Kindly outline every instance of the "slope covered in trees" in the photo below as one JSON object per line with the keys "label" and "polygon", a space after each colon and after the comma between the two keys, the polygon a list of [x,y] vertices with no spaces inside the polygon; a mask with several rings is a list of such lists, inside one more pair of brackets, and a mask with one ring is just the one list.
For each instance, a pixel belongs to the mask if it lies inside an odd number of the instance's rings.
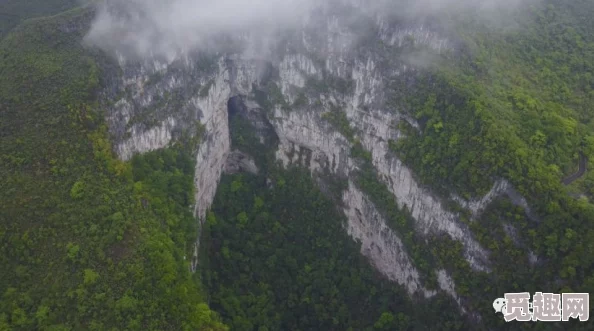
{"label": "slope covered in trees", "polygon": [[0,38],[2,38],[13,28],[23,21],[30,18],[54,15],[75,7],[83,2],[78,0],[31,0],[27,1],[13,0],[5,0],[0,3]]}
{"label": "slope covered in trees", "polygon": [[114,158],[95,94],[101,83],[95,56],[84,51],[79,44],[83,31],[72,27],[84,27],[91,17],[85,9],[71,11],[55,17],[34,20],[21,25],[0,42],[0,212],[0,330],[105,330],[113,328],[135,330],[222,330],[226,329],[203,301],[199,282],[190,275],[188,263],[184,259],[196,235],[195,222],[188,208],[193,198],[193,164],[183,146],[138,157],[130,163],[122,163]]}
{"label": "slope covered in trees", "polygon": [[[67,0],[25,2],[9,0],[0,4],[0,237],[0,330],[141,329],[169,330],[226,329],[208,307],[199,280],[189,273],[187,259],[197,229],[188,208],[192,203],[192,158],[185,144],[136,157],[129,163],[114,159],[96,94],[101,85],[100,56],[81,48],[79,42],[92,16],[87,10],[74,10],[55,17],[24,19],[55,14],[75,4]],[[508,178],[533,208],[529,214],[506,199],[500,199],[475,220],[460,211],[480,243],[491,251],[492,273],[472,274],[458,244],[437,237],[429,246],[412,236],[412,222],[367,165],[355,179],[401,234],[413,259],[431,287],[436,266],[446,268],[454,278],[463,303],[483,316],[482,325],[504,328],[555,329],[566,325],[506,323],[492,313],[491,300],[509,291],[594,292],[594,209],[590,201],[594,195],[594,25],[592,0],[544,0],[514,19],[513,29],[489,28],[469,14],[446,16],[443,23],[462,39],[462,52],[420,75],[414,85],[394,86],[395,108],[402,108],[401,100],[421,125],[421,132],[403,126],[408,138],[392,143],[392,148],[412,169],[421,182],[447,198],[453,191],[466,199],[486,193],[496,178]],[[268,150],[248,134],[233,143],[255,157],[274,184],[270,189],[264,176],[236,175],[224,178],[206,226],[201,267],[212,305],[228,325],[237,330],[314,329],[337,330],[397,329],[468,328],[450,299],[443,296],[417,307],[400,288],[377,275],[342,228],[344,220],[331,200],[321,194],[307,174],[297,170],[279,171],[264,154]],[[565,188],[561,179],[576,171],[580,151],[590,160],[585,175]],[[331,112],[326,119],[355,141],[347,119]],[[356,144],[352,155],[370,163],[370,156]],[[242,134],[246,123],[232,123],[232,135]],[[534,265],[529,264],[528,251],[540,258]],[[591,328],[591,324],[575,323],[571,327]]]}
{"label": "slope covered in trees", "polygon": [[[407,107],[421,124],[421,132],[403,125],[408,138],[391,144],[393,151],[415,170],[420,180],[447,198],[453,192],[467,199],[485,194],[497,178],[507,178],[527,200],[531,209],[529,214],[503,198],[488,209],[479,220],[469,224],[483,245],[492,251],[491,258],[497,268],[482,282],[470,286],[473,297],[484,288],[495,286],[500,293],[513,291],[594,292],[594,212],[591,171],[566,188],[561,181],[576,170],[582,154],[589,158],[591,170],[594,148],[594,92],[594,26],[590,18],[594,5],[591,1],[561,1],[549,0],[522,13],[511,29],[488,29],[483,22],[473,21],[469,16],[459,17],[460,27],[456,32],[465,42],[466,47],[462,56],[444,62],[419,78],[418,84],[412,89],[393,87],[407,102]],[[526,266],[529,252],[539,257],[538,262],[527,269],[509,267],[519,260]],[[473,284],[458,272],[457,283],[464,286]]]}
{"label": "slope covered in trees", "polygon": [[292,169],[278,172],[271,178],[274,183],[269,189],[264,176],[244,175],[225,176],[220,184],[213,210],[208,216],[205,236],[202,244],[209,263],[203,262],[204,283],[209,289],[211,305],[233,330],[397,330],[418,329],[463,330],[468,328],[459,313],[454,301],[443,294],[428,303],[410,299],[403,288],[382,278],[360,253],[360,246],[347,235],[343,227],[346,221],[332,201],[321,193],[306,170]]}
{"label": "slope covered in trees", "polygon": [[[405,125],[401,128],[409,137],[391,144],[393,151],[414,169],[421,182],[448,200],[453,193],[467,199],[485,194],[499,177],[508,179],[529,202],[530,212],[516,206],[507,198],[500,198],[476,219],[451,201],[447,204],[453,211],[459,211],[481,244],[490,250],[491,273],[473,273],[463,258],[460,245],[441,238],[433,238],[431,250],[417,239],[406,241],[407,248],[429,282],[436,267],[446,268],[455,278],[457,291],[468,307],[482,315],[482,325],[500,328],[553,329],[557,328],[590,329],[592,324],[573,321],[564,325],[508,323],[492,313],[491,301],[506,292],[535,291],[592,293],[594,289],[594,207],[588,199],[592,199],[592,172],[588,172],[568,187],[562,183],[563,178],[576,171],[582,153],[591,161],[594,151],[593,93],[594,83],[594,27],[588,13],[594,13],[594,4],[589,1],[568,2],[549,0],[510,17],[512,28],[492,27],[466,13],[441,18],[464,43],[460,53],[436,63],[417,77],[415,84],[393,86],[394,107],[408,109],[421,125],[421,132]],[[260,284],[231,278],[255,270],[267,270],[259,279],[265,288],[279,288],[268,274],[274,265],[266,265],[262,256],[276,256],[276,252],[254,249],[275,223],[267,224],[268,219],[285,220],[263,208],[268,218],[258,218],[259,209],[251,206],[253,197],[241,194],[242,181],[235,177],[230,188],[222,187],[220,194],[229,199],[246,201],[225,203],[219,196],[211,219],[215,243],[209,253],[218,260],[209,267],[209,280],[215,306],[231,324],[241,329],[273,324],[261,324],[261,317],[243,307],[259,292],[264,308],[277,298],[257,289]],[[356,182],[389,218],[389,224],[400,233],[408,233],[406,211],[399,211],[385,187],[375,177],[372,167],[363,167]],[[334,115],[325,118],[348,138],[353,139],[348,122]],[[261,309],[286,323],[285,307]],[[302,222],[318,219],[304,208],[295,212]],[[225,236],[232,236],[232,225],[249,235],[225,242]],[[356,146],[351,155],[370,163],[370,155]],[[370,326],[369,322],[351,320],[346,325]],[[254,265],[265,264],[267,268],[247,269]],[[281,247],[293,247],[283,239]],[[411,316],[403,307],[397,311]],[[586,195],[577,200],[575,192]],[[322,277],[333,277],[320,270]],[[298,310],[294,314],[309,315]]]}

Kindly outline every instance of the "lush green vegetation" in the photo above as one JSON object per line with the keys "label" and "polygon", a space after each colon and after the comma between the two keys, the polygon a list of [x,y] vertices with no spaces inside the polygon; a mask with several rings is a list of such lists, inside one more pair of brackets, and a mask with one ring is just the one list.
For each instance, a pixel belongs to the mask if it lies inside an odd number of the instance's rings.
{"label": "lush green vegetation", "polygon": [[[594,13],[594,5],[587,1],[564,2],[551,0],[523,15],[516,28],[508,31],[487,29],[482,23],[467,19],[457,33],[464,38],[467,50],[448,67],[442,66],[420,77],[414,87],[404,92],[407,105],[421,125],[421,133],[406,125],[401,125],[408,138],[391,144],[393,150],[411,166],[422,181],[447,197],[453,191],[466,198],[476,197],[488,191],[496,178],[508,178],[528,201],[536,218],[531,220],[510,203],[501,203],[489,209],[478,223],[471,223],[471,227],[481,242],[492,251],[491,259],[496,267],[493,273],[473,286],[457,271],[457,284],[471,287],[473,296],[497,287],[490,295],[522,289],[540,289],[552,292],[594,292],[594,207],[586,198],[575,199],[561,183],[563,177],[577,170],[579,151],[592,158],[594,130],[592,118],[594,60],[594,26],[585,13]],[[571,191],[587,194],[591,193],[592,171],[572,186]],[[538,265],[526,270],[528,249],[540,256]],[[517,228],[517,244],[503,230],[502,222]],[[402,86],[394,86],[395,90],[401,92]]]}
{"label": "lush green vegetation", "polygon": [[[440,66],[418,76],[414,85],[394,85],[395,104],[404,98],[406,107],[421,125],[421,133],[403,123],[402,129],[409,138],[391,144],[393,151],[412,167],[422,183],[431,187],[444,197],[454,192],[467,199],[485,194],[497,178],[507,178],[531,204],[533,219],[506,199],[500,199],[474,221],[454,203],[449,203],[450,210],[459,211],[483,247],[489,248],[493,271],[489,273],[474,273],[463,257],[461,244],[446,237],[432,238],[430,247],[414,233],[411,219],[406,210],[400,210],[370,164],[370,156],[356,140],[356,134],[339,108],[326,113],[323,117],[354,144],[351,155],[361,160],[361,169],[355,180],[385,215],[392,227],[401,234],[408,251],[429,287],[436,287],[434,268],[443,267],[455,278],[457,291],[466,307],[482,315],[482,324],[500,328],[556,329],[563,325],[507,323],[492,313],[491,301],[506,292],[528,291],[573,292],[589,292],[593,291],[594,209],[585,199],[577,200],[567,192],[592,193],[592,171],[568,189],[561,184],[561,179],[577,169],[579,151],[589,156],[591,169],[594,150],[592,112],[594,28],[585,14],[594,11],[592,4],[585,1],[566,2],[549,1],[547,5],[533,8],[528,14],[524,12],[513,30],[495,30],[467,17],[454,18],[465,25],[456,33],[463,38],[466,48],[447,61],[439,61]],[[226,202],[218,196],[215,212],[210,218],[213,243],[209,244],[210,254],[218,259],[207,270],[215,307],[231,325],[239,329],[278,328],[308,328],[307,324],[286,325],[285,301],[276,301],[268,289],[290,294],[289,284],[277,285],[277,277],[268,275],[279,263],[266,265],[268,257],[278,255],[267,251],[260,239],[277,236],[273,222],[279,222],[283,230],[288,222],[262,205],[268,199],[287,207],[291,202],[275,200],[279,187],[266,191],[262,179],[229,177],[219,193],[236,202]],[[257,281],[234,277],[259,271]],[[345,326],[369,327],[369,322],[349,321]],[[590,325],[573,321],[568,327],[588,329]],[[540,258],[533,266],[528,259],[530,251]],[[259,302],[259,313],[249,309],[252,302]],[[236,232],[247,232],[245,237],[237,233],[234,240],[226,240]],[[307,85],[323,91],[314,80]],[[299,231],[307,231],[308,225],[300,223]],[[312,207],[293,212],[300,216]],[[246,180],[251,191],[242,193]],[[307,276],[298,276],[296,282],[305,281]],[[261,202],[259,207],[252,206],[253,199]],[[278,245],[287,246],[285,238]],[[248,260],[247,267],[239,262]]]}
{"label": "lush green vegetation", "polygon": [[336,107],[332,107],[330,111],[326,112],[321,115],[322,119],[327,121],[338,131],[351,142],[354,142],[355,136],[355,130],[351,127],[348,119],[345,112],[340,109],[341,108]]}
{"label": "lush green vegetation", "polygon": [[225,322],[234,330],[399,330],[432,328],[447,330],[467,328],[459,315],[455,304],[449,298],[441,296],[425,304],[415,306],[401,286],[380,278],[359,251],[361,247],[349,237],[343,228],[345,220],[330,200],[319,191],[307,171],[293,169],[288,171],[272,171],[273,186],[268,188],[265,176],[239,175],[223,177],[211,212],[208,216],[202,243],[209,259],[207,268],[203,263],[204,282],[208,285],[212,308],[219,311]]}
{"label": "lush green vegetation", "polygon": [[[55,14],[73,6],[74,0],[24,1],[7,0],[0,5],[0,225],[0,330],[144,329],[159,330],[222,330],[227,329],[207,305],[198,275],[191,276],[188,263],[197,228],[189,208],[193,203],[193,161],[189,151],[202,135],[185,131],[179,145],[121,162],[114,159],[96,94],[101,85],[100,55],[82,49],[79,43],[92,15],[87,10],[74,10],[55,17],[31,19],[14,28],[26,18]],[[434,69],[415,77],[415,84],[393,85],[395,104],[406,106],[421,125],[421,132],[402,124],[408,138],[391,144],[392,150],[414,169],[421,182],[447,198],[452,191],[467,199],[487,193],[496,178],[507,178],[530,203],[534,219],[503,197],[473,222],[465,211],[460,212],[480,243],[490,250],[493,273],[474,273],[462,255],[462,245],[447,238],[430,238],[430,243],[414,233],[413,220],[396,202],[371,165],[371,157],[356,140],[356,133],[340,109],[332,109],[322,116],[354,144],[351,155],[359,159],[362,165],[353,180],[370,197],[402,239],[427,287],[436,288],[435,268],[445,268],[456,280],[456,290],[467,308],[482,315],[482,324],[500,328],[554,329],[561,326],[540,323],[508,324],[492,312],[491,301],[507,291],[594,292],[594,207],[589,201],[594,195],[594,37],[593,2],[585,0],[544,0],[544,4],[512,17],[514,29],[494,29],[466,14],[444,16],[465,47]],[[203,233],[201,272],[208,287],[211,304],[233,330],[323,329],[331,330],[467,329],[454,302],[442,295],[419,306],[400,287],[381,278],[359,253],[360,247],[343,231],[344,219],[331,200],[320,193],[307,173],[294,169],[282,172],[272,162],[272,140],[262,145],[246,118],[234,117],[230,124],[234,147],[254,155],[261,171],[261,176],[236,175],[224,177]],[[334,91],[351,94],[353,82],[326,77],[309,81],[292,108],[304,106],[312,95]],[[290,108],[276,84],[271,81],[255,97],[269,112],[275,105]],[[562,186],[561,179],[576,170],[579,151],[589,157],[589,172],[569,187]],[[157,106],[175,105],[176,95],[167,95]],[[207,94],[211,82],[195,88],[200,96]],[[528,251],[540,257],[533,267],[529,262]],[[339,192],[345,185],[338,180],[331,185]],[[592,324],[575,323],[568,326],[587,329]],[[585,194],[587,198],[575,199],[574,194]]]}
{"label": "lush green vegetation", "polygon": [[[362,162],[356,181],[385,215],[391,227],[400,233],[411,256],[430,287],[436,283],[431,271],[443,266],[455,278],[457,290],[466,306],[482,315],[484,324],[502,328],[535,327],[530,325],[506,324],[490,310],[490,298],[513,291],[590,292],[594,289],[593,229],[594,207],[583,198],[575,200],[576,193],[591,194],[592,171],[568,189],[561,184],[562,178],[576,171],[580,152],[589,157],[591,170],[593,153],[592,90],[594,27],[586,14],[594,11],[593,3],[584,1],[571,2],[549,1],[546,5],[534,7],[530,12],[521,12],[513,30],[494,29],[464,13],[453,19],[466,46],[461,53],[448,54],[427,71],[416,75],[414,83],[393,81],[393,104],[409,110],[421,125],[421,133],[404,122],[400,127],[409,138],[390,143],[392,150],[414,169],[421,182],[441,194],[450,209],[461,213],[461,220],[467,223],[482,245],[489,249],[493,270],[490,274],[472,272],[462,255],[462,246],[448,238],[431,238],[431,248],[415,235],[406,210],[399,210],[391,194],[378,178],[370,163],[371,157],[353,137],[353,132],[340,112],[328,112],[323,117],[355,144],[351,154]],[[497,178],[507,178],[530,202],[532,219],[521,209],[504,199],[491,206],[478,221],[470,221],[470,215],[455,204],[446,200],[452,192],[468,199],[486,194]],[[535,265],[529,263],[529,251],[540,257]],[[588,329],[589,325],[577,323],[570,326]],[[538,325],[539,329],[562,327]]]}
{"label": "lush green vegetation", "polygon": [[[360,245],[352,240],[344,229],[346,220],[332,199],[320,192],[307,170],[295,168],[283,171],[274,161],[274,148],[267,147],[272,141],[261,144],[252,125],[238,113],[229,118],[233,147],[253,155],[261,170],[260,175],[236,175],[223,177],[202,234],[200,268],[209,291],[211,305],[233,330],[391,330],[424,329],[440,325],[443,330],[467,328],[452,299],[442,294],[427,303],[419,304],[418,299],[411,300],[403,288],[381,277],[360,253]],[[338,179],[324,178],[333,193],[340,194],[344,186]],[[397,221],[405,214],[391,204]],[[342,117],[336,108],[330,120]],[[423,271],[434,276],[428,269]],[[395,203],[388,198],[386,203]]]}
{"label": "lush green vegetation", "polygon": [[31,18],[57,14],[81,4],[83,1],[71,0],[31,0],[27,1],[13,0],[5,0],[0,3],[0,39],[2,39],[8,32],[22,21]]}
{"label": "lush green vegetation", "polygon": [[183,330],[225,330],[203,300],[199,282],[190,275],[187,254],[197,232],[188,206],[192,204],[192,160],[181,146],[135,158],[131,163],[123,163],[113,158],[101,112],[95,99],[95,92],[101,85],[99,70],[93,55],[86,53],[79,44],[83,28],[90,21],[87,10],[75,10],[52,18],[36,19],[18,27],[0,43],[0,207],[0,330],[68,330],[77,329],[100,330],[120,329]]}

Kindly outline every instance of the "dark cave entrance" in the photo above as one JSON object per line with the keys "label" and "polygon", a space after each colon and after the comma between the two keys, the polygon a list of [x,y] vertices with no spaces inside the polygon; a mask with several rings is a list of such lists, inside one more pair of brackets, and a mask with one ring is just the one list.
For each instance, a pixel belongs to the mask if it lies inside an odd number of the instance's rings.
{"label": "dark cave entrance", "polygon": [[240,95],[230,97],[227,103],[227,107],[229,118],[230,122],[232,118],[241,113],[245,114],[247,109]]}

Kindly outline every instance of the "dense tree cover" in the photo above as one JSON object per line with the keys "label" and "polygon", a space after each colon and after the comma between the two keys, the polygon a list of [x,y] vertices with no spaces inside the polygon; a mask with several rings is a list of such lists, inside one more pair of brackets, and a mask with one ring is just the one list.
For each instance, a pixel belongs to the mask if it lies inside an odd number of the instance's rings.
{"label": "dense tree cover", "polygon": [[[409,110],[421,125],[421,132],[403,122],[400,127],[409,138],[390,143],[391,149],[413,168],[422,183],[439,193],[450,210],[459,212],[461,221],[467,223],[482,245],[490,250],[491,273],[474,273],[463,257],[461,244],[446,237],[432,238],[426,241],[415,235],[407,210],[399,210],[392,196],[371,165],[371,157],[358,142],[341,112],[329,112],[323,117],[354,144],[351,154],[362,161],[356,182],[385,215],[389,225],[399,233],[428,286],[436,286],[432,271],[441,266],[454,276],[457,290],[466,306],[482,315],[482,324],[502,328],[534,328],[530,324],[504,323],[491,309],[491,299],[513,291],[592,292],[593,287],[594,209],[585,199],[574,200],[575,192],[587,194],[592,192],[590,171],[569,190],[561,185],[561,178],[576,171],[580,152],[592,159],[592,84],[592,38],[594,30],[586,12],[593,13],[594,7],[591,2],[577,1],[571,4],[549,1],[546,6],[532,8],[531,19],[510,31],[494,30],[464,13],[454,18],[460,26],[456,34],[463,37],[467,47],[453,57],[433,63],[429,71],[418,73],[409,81],[393,81],[392,94],[394,106]],[[471,220],[471,215],[449,199],[452,191],[469,200],[487,193],[496,178],[508,178],[529,201],[532,210],[528,213],[506,200],[499,201],[482,214],[478,221]],[[537,324],[536,329],[567,327],[589,329],[591,324],[577,323],[573,325]],[[538,256],[537,263],[529,263],[529,255]],[[572,70],[562,67],[563,63],[571,64]]]}
{"label": "dense tree cover", "polygon": [[13,0],[5,0],[0,3],[0,39],[4,37],[8,32],[22,21],[31,18],[57,14],[80,5],[83,1],[73,0],[31,0],[27,1]]}
{"label": "dense tree cover", "polygon": [[[364,150],[360,143],[355,142],[350,154],[360,160],[359,169],[354,175],[355,182],[367,195],[384,216],[389,226],[399,234],[407,250],[408,254],[419,271],[422,282],[429,289],[438,290],[437,269],[445,269],[455,280],[455,290],[464,306],[471,311],[481,314],[482,321],[472,320],[472,328],[482,329],[486,326],[510,327],[515,328],[519,327],[515,322],[506,324],[500,316],[493,314],[491,308],[492,298],[500,297],[503,289],[512,284],[515,291],[533,291],[533,284],[528,283],[542,278],[525,278],[526,274],[520,271],[526,270],[527,255],[521,256],[523,252],[513,245],[505,245],[491,256],[492,261],[497,264],[497,273],[493,274],[473,272],[470,265],[464,256],[463,245],[445,235],[434,235],[424,236],[416,232],[414,220],[406,208],[401,209],[386,185],[381,180],[372,164],[370,153]],[[470,224],[479,237],[479,242],[490,250],[499,249],[499,241],[502,236],[491,236],[491,229],[497,225],[501,226],[500,222],[493,223],[486,226],[475,222]],[[461,221],[468,223],[469,217],[468,213],[452,202],[447,206],[453,211],[459,211]],[[505,259],[510,251],[515,259],[510,261]],[[504,243],[510,244],[508,237]]]}
{"label": "dense tree cover", "polygon": [[[421,124],[421,132],[405,124],[401,126],[409,138],[391,143],[392,149],[410,165],[423,183],[434,188],[447,198],[452,190],[465,198],[477,197],[488,191],[496,178],[508,178],[530,204],[532,219],[509,203],[502,203],[484,213],[480,221],[471,223],[471,227],[483,244],[492,251],[491,259],[495,266],[491,274],[470,287],[473,297],[485,290],[498,288],[489,295],[523,289],[556,292],[594,292],[594,207],[586,198],[575,199],[561,183],[563,177],[577,170],[579,151],[592,158],[592,139],[594,128],[592,119],[594,27],[588,14],[594,13],[594,4],[589,1],[564,2],[551,0],[523,15],[518,27],[509,31],[494,31],[468,19],[458,33],[463,36],[468,47],[449,67],[441,67],[419,77],[415,87],[406,91],[407,107]],[[592,189],[586,185],[592,183],[590,171],[585,178],[573,184],[573,191],[588,194]],[[527,265],[528,249],[541,258],[536,266]],[[457,283],[465,287],[470,283],[462,277],[464,273],[454,272]],[[503,232],[504,225],[516,228],[517,238]]]}
{"label": "dense tree cover", "polygon": [[[354,178],[358,186],[367,193],[405,243],[408,252],[421,272],[427,286],[436,287],[435,268],[445,268],[455,279],[457,292],[467,308],[481,315],[482,321],[472,327],[521,328],[544,330],[562,328],[589,329],[592,324],[575,322],[560,324],[507,323],[492,311],[491,301],[506,292],[530,291],[569,292],[593,292],[592,270],[594,234],[591,223],[594,219],[593,207],[584,200],[575,200],[561,183],[561,178],[576,170],[579,151],[592,158],[591,76],[591,25],[581,13],[593,11],[590,3],[578,1],[569,5],[551,2],[549,6],[537,7],[523,29],[493,32],[477,22],[466,22],[477,29],[463,28],[457,33],[465,38],[467,48],[450,60],[453,65],[443,66],[416,77],[414,85],[394,86],[395,95],[421,124],[421,133],[405,124],[402,128],[409,138],[391,143],[392,150],[414,169],[421,182],[436,190],[446,201],[452,191],[468,199],[487,193],[496,178],[508,178],[529,201],[532,211],[528,214],[505,199],[498,200],[476,220],[454,202],[445,201],[450,209],[459,213],[482,245],[490,251],[491,273],[475,273],[464,258],[461,244],[446,237],[435,237],[425,240],[415,235],[412,220],[406,210],[399,210],[392,196],[373,169],[370,156],[357,141],[356,135],[339,109],[332,109],[322,116],[354,144],[351,155],[361,160],[360,170]],[[224,204],[230,213],[217,208],[211,218],[215,229],[228,229],[225,236],[214,234],[216,244],[209,245],[212,254],[222,260],[207,269],[216,274],[209,279],[215,306],[229,322],[236,316],[242,316],[229,324],[242,329],[256,329],[263,325],[247,307],[257,297],[273,298],[256,292],[257,283],[249,280],[226,279],[217,270],[224,269],[226,275],[241,274],[238,258],[251,261],[256,257],[243,244],[255,235],[248,231],[248,236],[224,242],[233,223],[243,231],[250,225],[264,227],[256,209],[250,210],[251,197],[247,197],[248,204],[243,209]],[[233,178],[220,190],[230,196],[243,186],[241,179]],[[574,186],[575,190],[588,194],[591,172]],[[557,67],[562,63],[571,63],[572,70]],[[265,312],[277,318],[272,308],[263,308]],[[538,256],[538,261],[530,260],[530,255]]]}
{"label": "dense tree cover", "polygon": [[[0,329],[170,329],[226,329],[204,302],[199,280],[191,278],[187,262],[196,229],[188,206],[192,204],[192,160],[183,146],[138,156],[126,164],[114,159],[95,96],[101,74],[93,55],[81,49],[79,42],[90,17],[87,11],[76,10],[57,17],[32,20],[20,26],[0,42],[0,296]],[[457,32],[468,46],[451,65],[419,77],[414,85],[395,86],[421,125],[421,132],[403,127],[410,138],[392,143],[392,150],[414,169],[421,181],[446,197],[453,191],[468,199],[487,192],[496,177],[506,177],[531,202],[533,219],[504,199],[491,206],[478,221],[459,211],[482,245],[490,250],[493,273],[474,273],[462,256],[461,245],[446,238],[421,239],[414,234],[412,218],[398,206],[371,166],[369,154],[357,143],[356,134],[340,111],[332,108],[324,117],[355,144],[351,154],[361,160],[361,170],[353,179],[370,197],[400,235],[428,287],[436,287],[434,269],[443,266],[456,279],[456,289],[466,307],[483,315],[483,325],[543,329],[563,327],[544,323],[506,323],[492,312],[491,301],[509,291],[594,292],[594,211],[590,202],[569,196],[559,179],[575,170],[579,150],[594,160],[593,78],[594,32],[591,1],[547,0],[511,31],[492,31],[468,16],[455,18],[465,26]],[[359,246],[344,233],[344,219],[315,187],[308,174],[295,170],[284,172],[276,169],[245,120],[230,123],[235,147],[251,153],[274,184],[269,188],[265,176],[225,176],[204,230],[202,269],[214,306],[234,330],[305,329],[388,329],[467,328],[451,300],[442,295],[418,307],[399,286],[381,279],[359,254]],[[9,0],[1,5],[0,15],[17,11],[19,19],[52,13],[72,4],[67,1],[45,1],[37,6]],[[323,90],[333,88],[346,94],[352,87],[347,81],[308,81],[308,86]],[[571,186],[570,191],[594,195],[594,171]],[[269,83],[270,103],[289,107],[275,84]],[[0,38],[18,22],[0,17]],[[540,257],[535,265],[529,264],[528,250]],[[303,98],[291,106],[298,109]]]}
{"label": "dense tree cover", "polygon": [[425,304],[417,298],[411,299],[403,287],[383,278],[360,253],[360,244],[352,240],[345,231],[346,219],[332,198],[339,197],[344,186],[336,177],[321,178],[330,192],[322,193],[307,170],[292,167],[285,171],[274,160],[274,139],[262,142],[256,137],[260,134],[241,113],[234,110],[229,117],[233,147],[253,155],[261,170],[260,175],[237,174],[223,176],[211,210],[208,214],[202,232],[200,268],[209,293],[211,306],[220,313],[225,323],[235,330],[392,330],[425,329],[430,326],[439,329],[463,329],[467,326],[452,299],[443,293]]}
{"label": "dense tree cover", "polygon": [[194,220],[188,208],[192,203],[192,160],[182,148],[151,153],[124,164],[113,157],[101,111],[96,102],[94,93],[100,85],[100,72],[93,58],[80,47],[81,29],[89,20],[89,14],[85,9],[71,11],[59,16],[31,21],[19,26],[0,43],[0,197],[0,330],[69,330],[76,329],[99,330],[123,329],[180,330],[226,330],[203,300],[199,282],[191,277],[187,256],[188,247],[195,237]]}
{"label": "dense tree cover", "polygon": [[207,217],[202,245],[209,261],[202,261],[203,280],[209,289],[211,306],[220,313],[225,322],[234,330],[378,330],[439,329],[450,330],[467,328],[459,314],[455,303],[443,294],[427,303],[421,304],[417,300],[411,301],[401,286],[381,278],[360,252],[360,245],[349,237],[344,228],[345,220],[332,201],[321,193],[306,170],[291,169],[287,171],[273,171],[271,177],[273,184],[269,187],[265,176],[243,175],[223,176],[212,210]]}

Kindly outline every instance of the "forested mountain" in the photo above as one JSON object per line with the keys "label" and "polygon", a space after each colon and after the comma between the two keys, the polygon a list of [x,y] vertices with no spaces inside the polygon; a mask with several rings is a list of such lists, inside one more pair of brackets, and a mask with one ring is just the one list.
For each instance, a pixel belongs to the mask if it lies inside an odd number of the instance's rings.
{"label": "forested mountain", "polygon": [[511,292],[594,293],[594,39],[594,2],[585,0],[467,1],[355,1],[339,0],[243,4],[235,1],[92,1],[8,1],[0,4],[0,330],[403,330],[594,329],[594,322],[507,322],[493,311],[493,300]]}
{"label": "forested mountain", "polygon": [[4,37],[9,31],[23,21],[31,18],[54,15],[65,11],[83,3],[83,1],[71,0],[53,0],[45,1],[37,0],[25,1],[27,2],[16,0],[5,0],[0,6],[0,37]]}

